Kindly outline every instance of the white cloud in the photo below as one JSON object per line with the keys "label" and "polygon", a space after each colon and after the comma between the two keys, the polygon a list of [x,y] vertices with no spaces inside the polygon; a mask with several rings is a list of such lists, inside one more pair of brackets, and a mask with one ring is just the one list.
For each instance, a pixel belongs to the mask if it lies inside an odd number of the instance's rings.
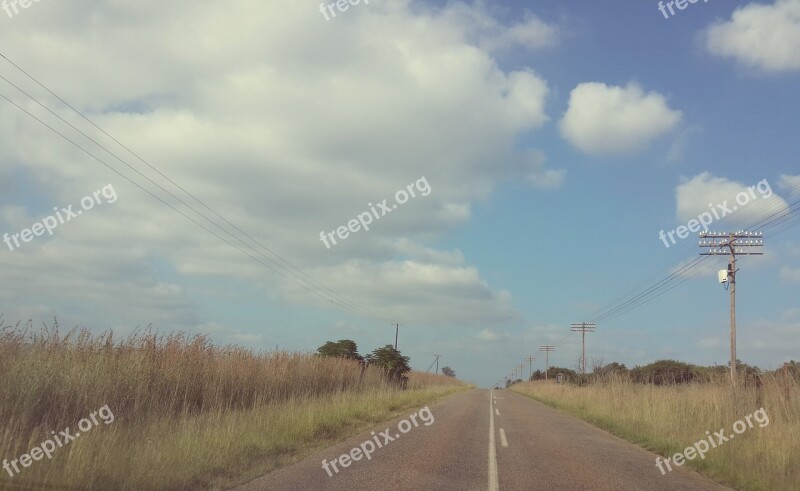
{"label": "white cloud", "polygon": [[741,63],[764,71],[773,72],[796,70],[800,69],[800,0],[777,0],[772,5],[752,3],[736,9],[730,20],[713,24],[705,31],[705,44],[709,52],[718,56],[735,59]]}
{"label": "white cloud", "polygon": [[[764,180],[748,185],[720,177],[715,177],[708,172],[704,172],[689,179],[685,179],[675,188],[676,202],[676,217],[679,222],[684,224],[691,219],[696,219],[701,213],[710,212],[713,223],[708,227],[713,230],[720,230],[727,226],[738,226],[745,227],[785,208],[787,204],[782,198],[776,195],[768,181]],[[752,186],[757,186],[752,192],[748,189]],[[717,213],[718,219],[713,215],[712,209]]]}
{"label": "white cloud", "polygon": [[[521,179],[541,188],[559,186],[564,174],[516,147],[519,139],[546,124],[547,82],[530,68],[503,71],[489,49],[546,47],[556,41],[556,31],[533,16],[507,30],[482,9],[459,4],[476,22],[463,24],[447,10],[418,9],[406,1],[365,5],[327,23],[312,4],[235,0],[223,3],[180,0],[166,5],[151,3],[55,3],[3,28],[3,45],[24,46],[24,67],[177,182],[297,266],[367,307],[421,323],[507,322],[518,317],[508,292],[491,288],[457,251],[439,251],[429,245],[470,218],[471,203],[484,199],[502,182]],[[176,328],[203,325],[207,320],[183,287],[203,279],[251,285],[272,298],[315,304],[316,297],[261,267],[99,165],[8,105],[0,105],[0,181],[31,175],[25,197],[0,204],[0,226],[13,232],[29,226],[56,206],[65,206],[110,181],[119,194],[118,201],[59,228],[53,238],[41,238],[17,252],[0,255],[0,265],[8,281],[0,286],[0,296],[18,305],[35,305],[96,324],[153,322]],[[328,251],[319,240],[319,230],[332,230],[424,174],[434,192],[414,200]],[[387,282],[375,289],[375,277]],[[220,286],[219,296],[232,295]]]}
{"label": "white cloud", "polygon": [[630,153],[643,149],[655,139],[672,131],[682,119],[682,112],[669,108],[664,97],[656,92],[645,93],[637,84],[631,83],[624,87],[607,85],[602,83],[591,82],[579,84],[571,93],[567,110],[560,122],[560,128],[562,136],[585,153],[593,155],[610,155]]}
{"label": "white cloud", "polygon": [[[415,260],[375,262],[354,259],[342,264],[312,269],[307,272],[325,284],[336,286],[336,290],[349,298],[357,298],[362,306],[374,312],[380,311],[383,318],[400,319],[409,323],[436,325],[458,324],[464,326],[476,326],[489,324],[504,325],[520,321],[521,316],[512,305],[509,291],[491,289],[474,267],[416,262]],[[324,305],[325,301],[312,296],[305,290],[293,284],[284,282],[283,289],[293,300]]]}

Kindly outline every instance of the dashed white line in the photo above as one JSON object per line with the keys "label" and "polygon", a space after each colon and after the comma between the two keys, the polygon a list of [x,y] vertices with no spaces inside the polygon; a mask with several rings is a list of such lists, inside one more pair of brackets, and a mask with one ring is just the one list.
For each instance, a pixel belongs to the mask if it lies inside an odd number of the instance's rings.
{"label": "dashed white line", "polygon": [[499,415],[499,409],[495,408],[495,413],[498,417]]}
{"label": "dashed white line", "polygon": [[488,459],[488,491],[499,491],[499,482],[497,466],[494,427],[493,398],[493,391],[490,389],[490,421]]}
{"label": "dashed white line", "polygon": [[499,431],[500,435],[500,439],[502,447],[508,447],[508,443],[503,428],[500,428]]}

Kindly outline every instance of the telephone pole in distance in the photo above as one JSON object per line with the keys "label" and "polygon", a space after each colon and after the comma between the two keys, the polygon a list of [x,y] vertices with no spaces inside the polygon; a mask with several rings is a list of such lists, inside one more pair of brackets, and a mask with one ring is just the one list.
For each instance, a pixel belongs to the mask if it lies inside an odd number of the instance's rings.
{"label": "telephone pole in distance", "polygon": [[528,381],[530,381],[532,376],[532,362],[535,361],[535,357],[531,356],[527,357],[526,360],[529,361],[529,377]]}
{"label": "telephone pole in distance", "polygon": [[549,365],[549,352],[555,351],[554,350],[554,346],[552,345],[540,345],[540,346],[539,350],[546,353],[546,366],[545,377],[547,381],[548,379]]}
{"label": "telephone pole in distance", "polygon": [[571,323],[571,330],[574,332],[582,332],[582,351],[581,366],[584,377],[586,373],[585,341],[585,336],[586,332],[594,332],[596,325],[595,323],[589,323],[584,322],[580,323]]}

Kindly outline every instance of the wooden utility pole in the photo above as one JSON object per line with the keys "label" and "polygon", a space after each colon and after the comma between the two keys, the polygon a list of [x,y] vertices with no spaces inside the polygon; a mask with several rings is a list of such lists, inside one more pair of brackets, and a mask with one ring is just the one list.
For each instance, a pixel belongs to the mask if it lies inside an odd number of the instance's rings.
{"label": "wooden utility pole", "polygon": [[552,345],[540,345],[540,346],[539,350],[545,352],[546,354],[546,364],[545,379],[548,380],[549,364],[549,352],[555,351],[554,350],[554,346]]}
{"label": "wooden utility pole", "polygon": [[528,381],[531,381],[532,375],[532,362],[536,360],[535,359],[532,355],[526,358],[528,359],[525,360],[529,361],[529,377]]}
{"label": "wooden utility pole", "polygon": [[398,344],[399,327],[399,323],[397,323],[396,326],[396,335],[395,346],[395,350],[397,350]]}
{"label": "wooden utility pole", "polygon": [[574,332],[582,332],[582,349],[581,366],[583,375],[585,376],[586,372],[585,340],[585,336],[586,332],[594,332],[596,325],[595,323],[589,323],[584,322],[580,323],[571,323],[571,330]]}
{"label": "wooden utility pole", "polygon": [[733,233],[700,232],[699,237],[708,240],[700,240],[699,244],[700,248],[708,248],[706,252],[701,252],[700,255],[730,255],[730,260],[727,272],[727,281],[730,293],[730,376],[732,385],[735,389],[737,383],[736,368],[736,321],[735,310],[736,262],[736,255],[763,255],[763,252],[753,250],[752,247],[763,247],[763,234],[759,232],[741,231]]}

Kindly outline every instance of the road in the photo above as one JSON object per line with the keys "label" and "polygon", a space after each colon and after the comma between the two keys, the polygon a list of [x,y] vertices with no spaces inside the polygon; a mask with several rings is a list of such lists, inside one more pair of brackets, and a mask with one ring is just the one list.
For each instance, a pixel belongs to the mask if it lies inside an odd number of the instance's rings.
{"label": "road", "polygon": [[[654,464],[656,455],[531,399],[507,390],[476,390],[450,396],[429,407],[430,413],[411,409],[401,417],[363,432],[338,444],[318,452],[298,463],[275,471],[238,488],[237,491],[296,490],[398,490],[507,491],[542,490],[552,491],[601,490],[687,490],[697,491],[729,489],[682,467],[663,475]],[[415,414],[416,425],[412,424],[410,414]],[[344,453],[351,454],[349,458],[339,459]],[[329,469],[322,468],[324,458]]]}

